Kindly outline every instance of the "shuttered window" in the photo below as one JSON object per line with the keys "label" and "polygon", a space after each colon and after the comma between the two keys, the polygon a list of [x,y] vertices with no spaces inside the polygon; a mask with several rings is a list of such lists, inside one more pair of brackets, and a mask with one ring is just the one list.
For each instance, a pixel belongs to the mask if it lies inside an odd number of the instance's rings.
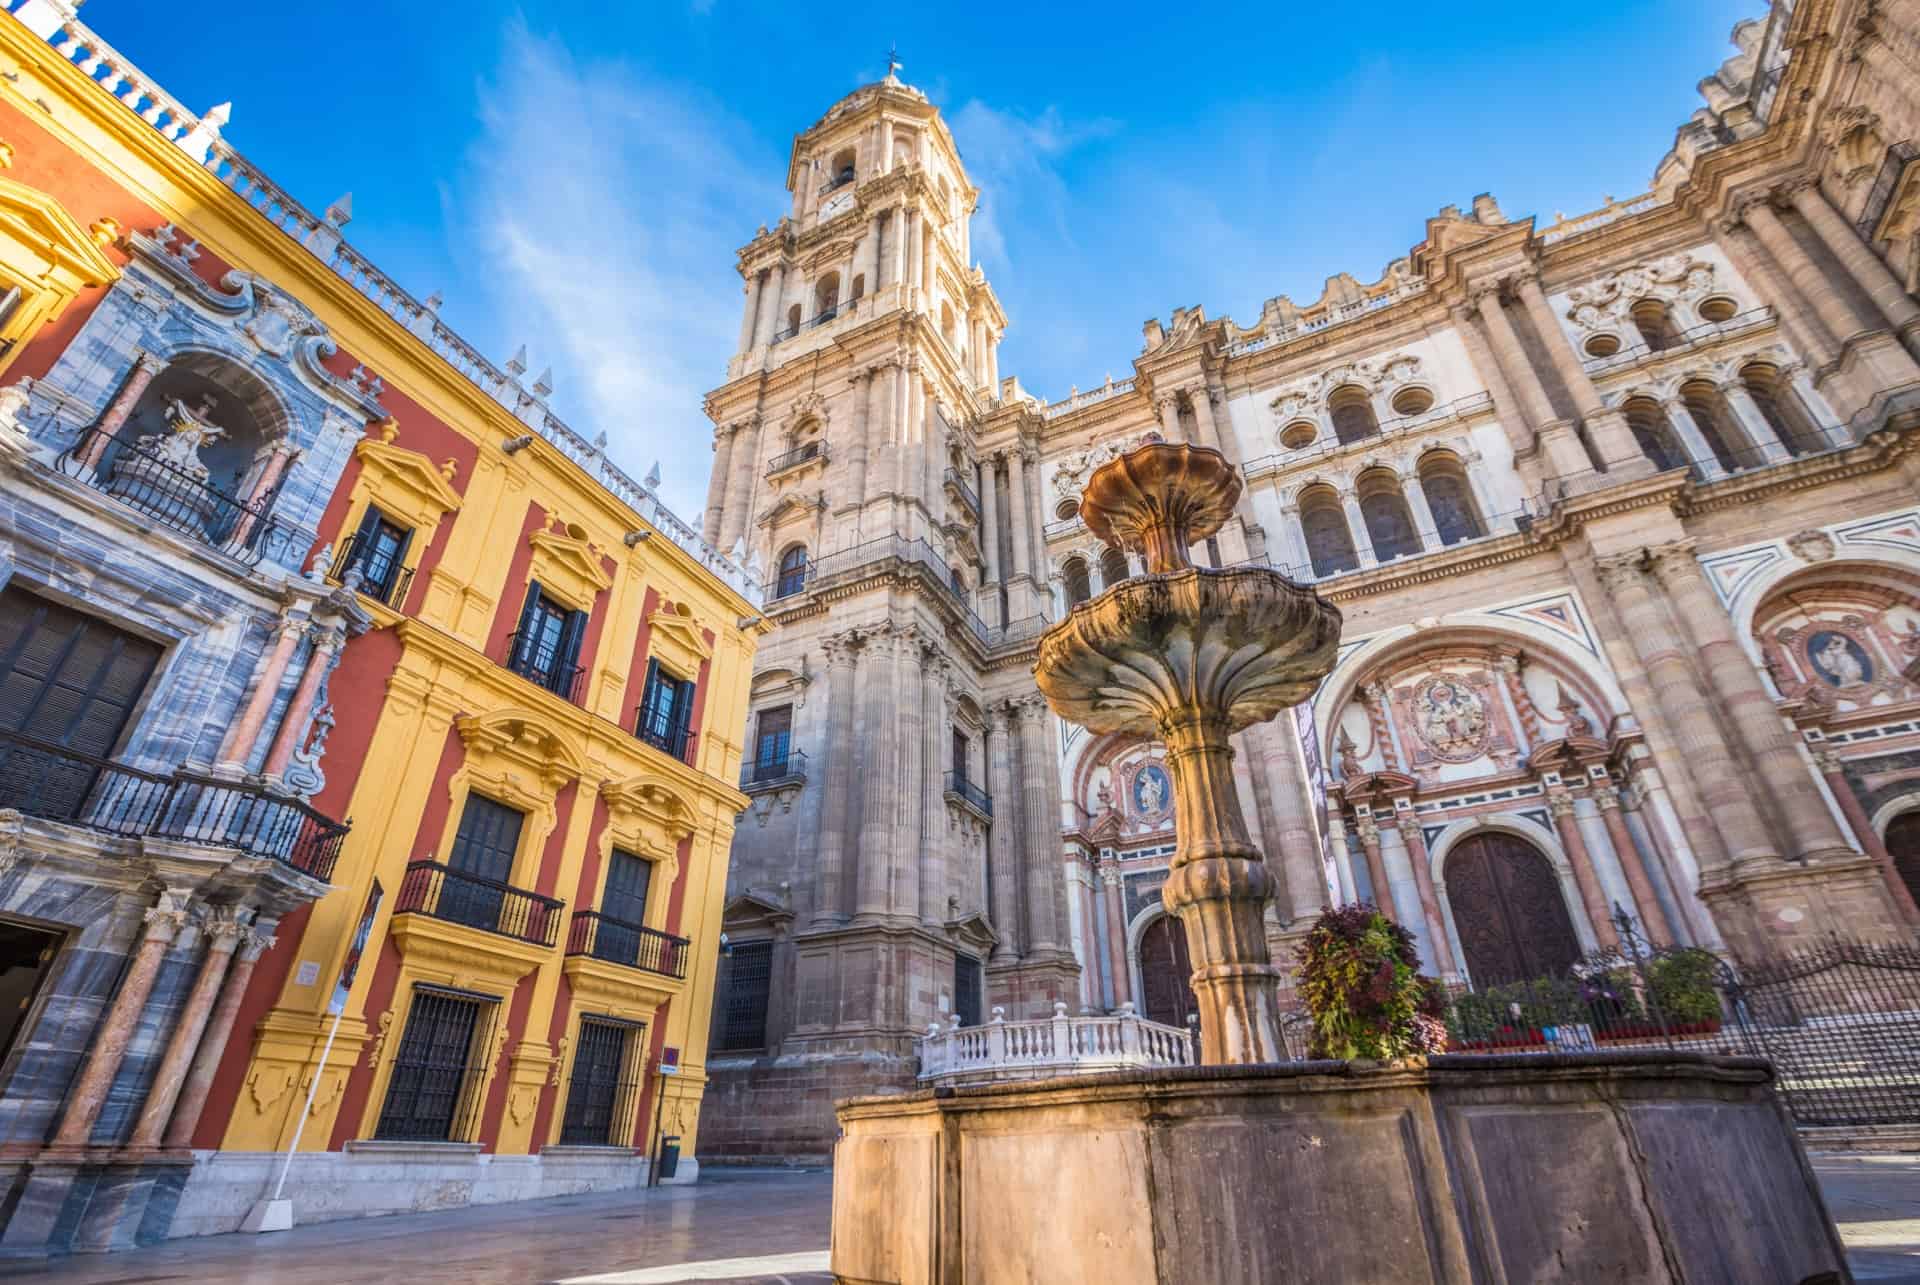
{"label": "shuttered window", "polygon": [[86,755],[105,758],[113,753],[160,658],[161,647],[99,620],[11,586],[0,593],[0,731],[12,731]]}
{"label": "shuttered window", "polygon": [[474,793],[468,795],[448,863],[450,873],[443,883],[437,914],[450,921],[497,931],[524,819],[521,812]]}

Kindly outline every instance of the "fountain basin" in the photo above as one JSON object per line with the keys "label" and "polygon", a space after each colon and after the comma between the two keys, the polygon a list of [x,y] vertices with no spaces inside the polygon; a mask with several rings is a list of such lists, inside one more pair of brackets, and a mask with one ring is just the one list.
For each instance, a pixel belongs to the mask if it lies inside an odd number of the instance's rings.
{"label": "fountain basin", "polygon": [[1101,1285],[1495,1282],[1838,1282],[1846,1279],[1843,1251],[1790,1121],[1772,1093],[1769,1064],[1753,1059],[1670,1053],[1558,1056],[1435,1056],[1424,1068],[1361,1070],[1336,1061],[1129,1072],[849,1100],[837,1108],[843,1133],[835,1152],[832,1268],[838,1280],[861,1283],[1098,1281]]}

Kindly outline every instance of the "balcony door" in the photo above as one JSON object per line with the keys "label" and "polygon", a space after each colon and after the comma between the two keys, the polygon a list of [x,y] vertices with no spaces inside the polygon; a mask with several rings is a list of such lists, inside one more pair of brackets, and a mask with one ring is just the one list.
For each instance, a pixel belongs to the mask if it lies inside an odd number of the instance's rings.
{"label": "balcony door", "polygon": [[69,759],[0,735],[0,807],[19,807],[29,802],[35,815],[57,819],[77,817],[98,774],[83,758],[105,759],[113,753],[159,661],[161,647],[79,612],[11,586],[0,592],[0,731],[66,750]]}
{"label": "balcony door", "polygon": [[601,919],[595,939],[595,956],[609,961],[632,965],[638,961],[641,935],[638,929],[643,925],[653,864],[624,850],[613,849],[601,903]]}
{"label": "balcony door", "polygon": [[438,917],[498,932],[506,885],[510,877],[524,819],[523,813],[482,796],[470,794],[465,802],[438,905]]}
{"label": "balcony door", "polygon": [[787,772],[792,726],[792,706],[781,706],[761,711],[757,717],[753,780],[758,781],[770,780]]}

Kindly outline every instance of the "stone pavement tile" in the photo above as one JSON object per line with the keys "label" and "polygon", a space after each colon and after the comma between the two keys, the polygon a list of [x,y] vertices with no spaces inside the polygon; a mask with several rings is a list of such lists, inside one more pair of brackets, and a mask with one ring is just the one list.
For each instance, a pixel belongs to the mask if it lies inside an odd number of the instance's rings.
{"label": "stone pavement tile", "polygon": [[[733,1171],[716,1167],[704,1172],[698,1185],[594,1194],[466,1208],[447,1212],[340,1221],[264,1236],[237,1234],[183,1239],[146,1249],[106,1255],[82,1255],[50,1262],[0,1264],[0,1280],[67,1285],[187,1285],[342,1285],[405,1280],[411,1285],[534,1285],[585,1276],[774,1253],[823,1255],[829,1240],[832,1176],[823,1170]],[[796,1268],[788,1279],[804,1280],[810,1272]]]}

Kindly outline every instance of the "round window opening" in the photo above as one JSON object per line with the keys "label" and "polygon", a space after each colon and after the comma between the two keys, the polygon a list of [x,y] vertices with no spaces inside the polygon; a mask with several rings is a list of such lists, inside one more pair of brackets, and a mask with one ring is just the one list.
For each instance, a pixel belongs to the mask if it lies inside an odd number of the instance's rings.
{"label": "round window opening", "polygon": [[1593,357],[1609,357],[1617,354],[1620,350],[1620,342],[1617,336],[1610,334],[1599,334],[1591,337],[1585,342],[1584,349],[1587,355]]}
{"label": "round window opening", "polygon": [[1434,397],[1429,390],[1422,388],[1409,388],[1401,391],[1392,398],[1391,406],[1396,415],[1409,417],[1424,414],[1434,406]]}
{"label": "round window opening", "polygon": [[1283,430],[1280,441],[1283,447],[1292,450],[1302,449],[1311,445],[1318,435],[1317,427],[1310,423],[1302,421],[1290,425]]}
{"label": "round window opening", "polygon": [[1734,300],[1723,296],[1716,296],[1703,301],[1698,305],[1697,312],[1704,321],[1715,323],[1722,323],[1732,319],[1737,314],[1737,305]]}

